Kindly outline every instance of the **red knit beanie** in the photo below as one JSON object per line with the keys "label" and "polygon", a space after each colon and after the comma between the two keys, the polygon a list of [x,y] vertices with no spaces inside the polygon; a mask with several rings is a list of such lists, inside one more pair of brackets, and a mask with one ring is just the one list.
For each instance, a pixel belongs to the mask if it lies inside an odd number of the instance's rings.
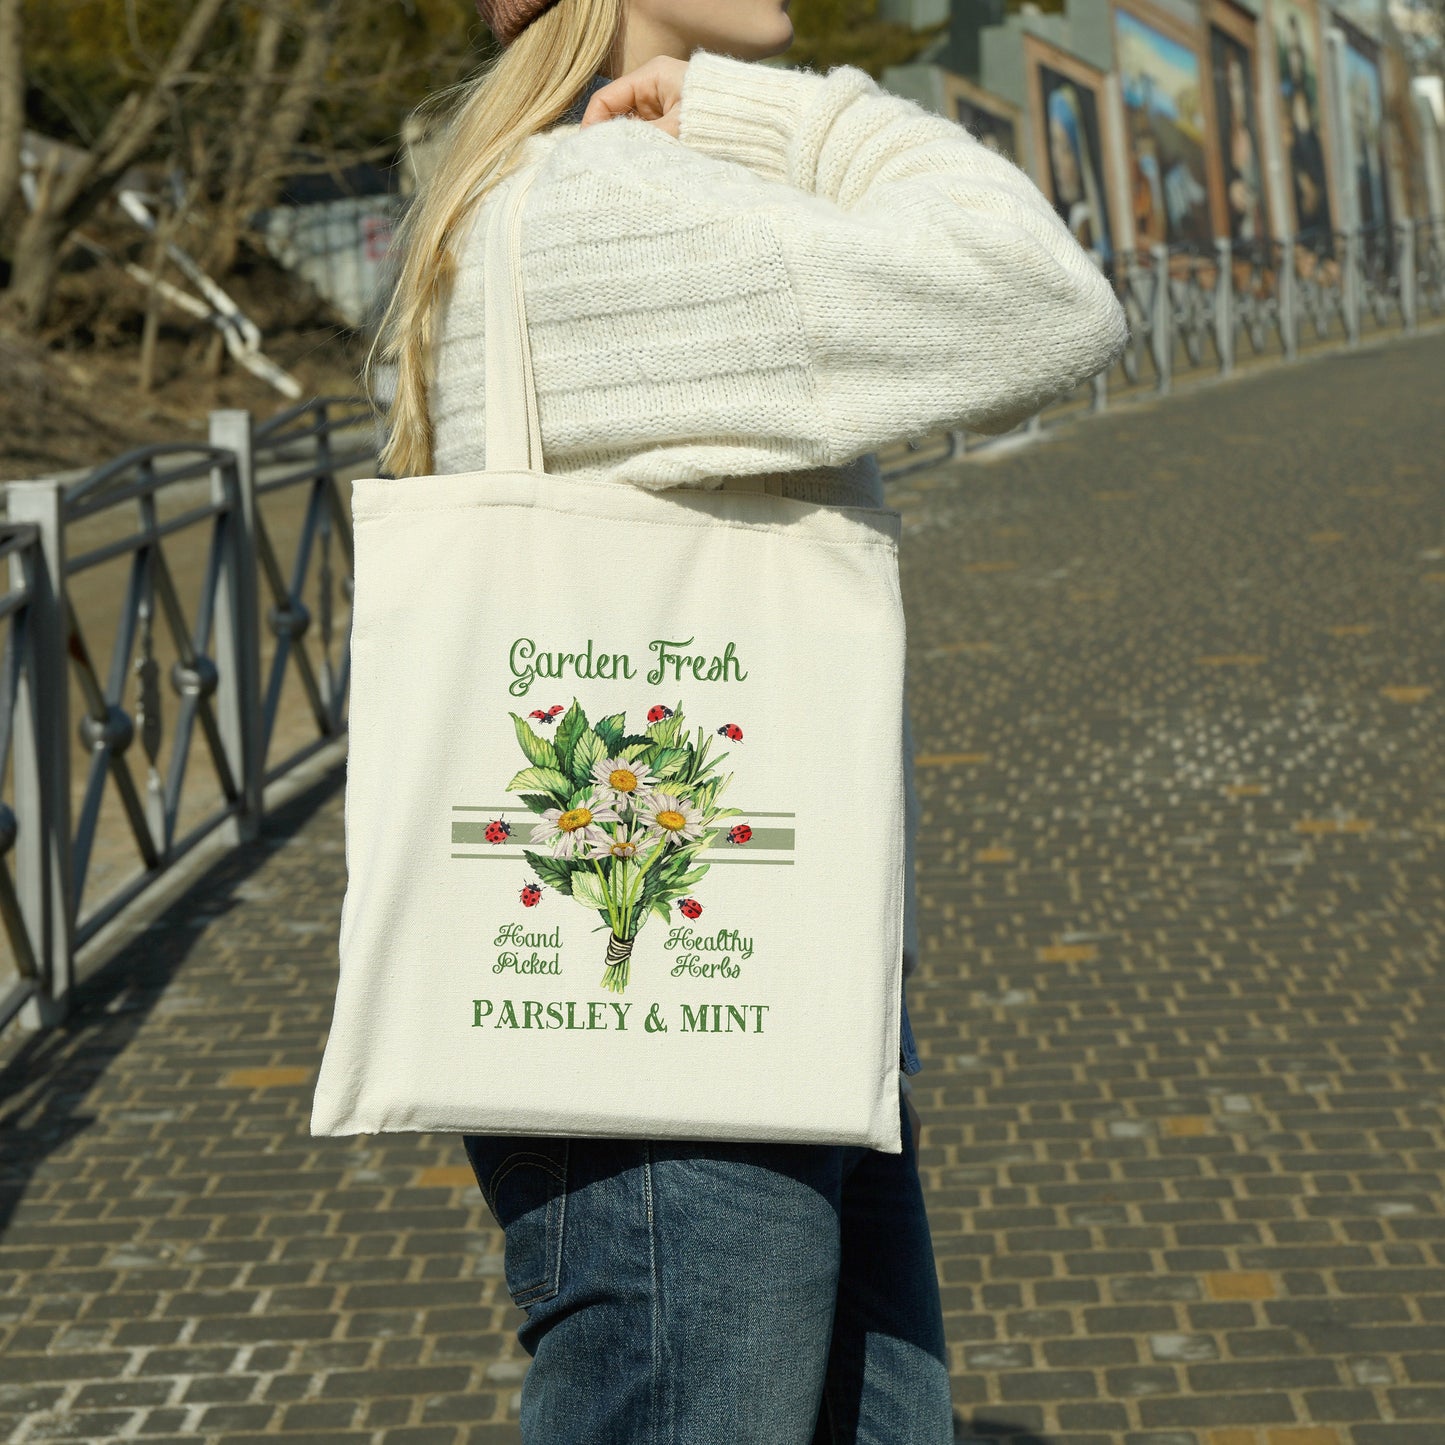
{"label": "red knit beanie", "polygon": [[551,6],[556,0],[476,0],[476,7],[481,17],[498,40],[504,45],[509,44],[521,30],[541,13]]}

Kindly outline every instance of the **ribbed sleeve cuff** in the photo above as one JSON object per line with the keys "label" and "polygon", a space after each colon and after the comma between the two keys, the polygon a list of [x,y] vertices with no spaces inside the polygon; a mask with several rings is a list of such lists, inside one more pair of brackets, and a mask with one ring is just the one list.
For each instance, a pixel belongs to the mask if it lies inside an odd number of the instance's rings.
{"label": "ribbed sleeve cuff", "polygon": [[786,182],[790,181],[789,148],[803,118],[826,77],[808,71],[771,66],[700,50],[693,52],[683,83],[679,114],[679,139],[690,147],[725,160],[736,161],[767,177]]}

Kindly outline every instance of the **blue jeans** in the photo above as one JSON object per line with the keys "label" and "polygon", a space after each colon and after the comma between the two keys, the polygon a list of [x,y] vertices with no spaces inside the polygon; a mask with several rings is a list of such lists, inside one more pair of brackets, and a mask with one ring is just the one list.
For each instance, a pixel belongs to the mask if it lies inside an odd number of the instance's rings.
{"label": "blue jeans", "polygon": [[932,1246],[907,1117],[901,1156],[853,1146],[683,1143],[504,1136],[463,1136],[484,1199],[505,1231],[505,1273],[511,1297],[527,1314],[518,1337],[532,1359],[522,1390],[521,1427],[526,1445],[913,1445],[949,1445],[953,1438],[947,1356]]}

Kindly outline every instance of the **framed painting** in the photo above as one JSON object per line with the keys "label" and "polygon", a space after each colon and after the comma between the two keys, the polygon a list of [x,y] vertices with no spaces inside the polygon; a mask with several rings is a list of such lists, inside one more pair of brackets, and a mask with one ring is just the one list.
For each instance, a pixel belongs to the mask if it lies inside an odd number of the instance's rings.
{"label": "framed painting", "polygon": [[1289,199],[1299,242],[1316,247],[1326,256],[1333,256],[1333,232],[1337,208],[1332,201],[1321,60],[1324,51],[1315,0],[1268,0],[1269,22],[1274,44],[1281,145],[1288,179]]}
{"label": "framed painting", "polygon": [[1125,153],[1129,170],[1127,182],[1136,246],[1185,244],[1201,252],[1211,250],[1216,224],[1214,191],[1207,159],[1209,129],[1204,71],[1195,29],[1145,0],[1115,0],[1113,7],[1115,56],[1125,128]]}
{"label": "framed painting", "polygon": [[1117,232],[1111,212],[1112,173],[1105,141],[1105,111],[1102,101],[1102,72],[1036,36],[1027,34],[1022,37],[1028,82],[1036,180],[1080,244],[1098,254],[1107,266],[1114,260]]}
{"label": "framed painting", "polygon": [[1212,0],[1206,14],[1214,143],[1207,156],[1215,174],[1216,193],[1221,197],[1224,223],[1220,231],[1237,247],[1263,241],[1270,234],[1265,155],[1258,104],[1259,84],[1256,25],[1253,17],[1225,0]]}
{"label": "framed painting", "polygon": [[981,143],[1017,164],[1023,164],[1019,155],[1019,114],[1016,107],[990,93],[966,78],[946,71],[943,76],[943,90],[946,113],[976,137]]}
{"label": "framed painting", "polygon": [[1358,224],[1365,229],[1391,226],[1391,214],[1384,88],[1377,44],[1343,17],[1335,18],[1344,37],[1345,103],[1348,108],[1354,155],[1345,157],[1342,150],[1339,165],[1353,167],[1353,178],[1359,213]]}

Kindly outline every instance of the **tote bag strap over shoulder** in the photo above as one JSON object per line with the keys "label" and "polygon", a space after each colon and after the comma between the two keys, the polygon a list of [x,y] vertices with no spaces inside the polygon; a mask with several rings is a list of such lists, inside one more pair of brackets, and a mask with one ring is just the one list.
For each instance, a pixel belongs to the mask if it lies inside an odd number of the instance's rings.
{"label": "tote bag strap over shoulder", "polygon": [[[520,257],[521,216],[525,197],[540,167],[535,161],[497,184],[499,194],[489,216],[484,250],[485,352],[485,472],[545,472],[537,401],[527,327]],[[729,475],[722,483],[723,490],[781,495],[783,489],[777,475]]]}
{"label": "tote bag strap over shoulder", "polygon": [[545,471],[526,320],[520,259],[520,228],[522,204],[539,168],[535,162],[518,175],[499,183],[500,195],[489,216],[484,252],[485,352],[485,470],[501,472]]}

